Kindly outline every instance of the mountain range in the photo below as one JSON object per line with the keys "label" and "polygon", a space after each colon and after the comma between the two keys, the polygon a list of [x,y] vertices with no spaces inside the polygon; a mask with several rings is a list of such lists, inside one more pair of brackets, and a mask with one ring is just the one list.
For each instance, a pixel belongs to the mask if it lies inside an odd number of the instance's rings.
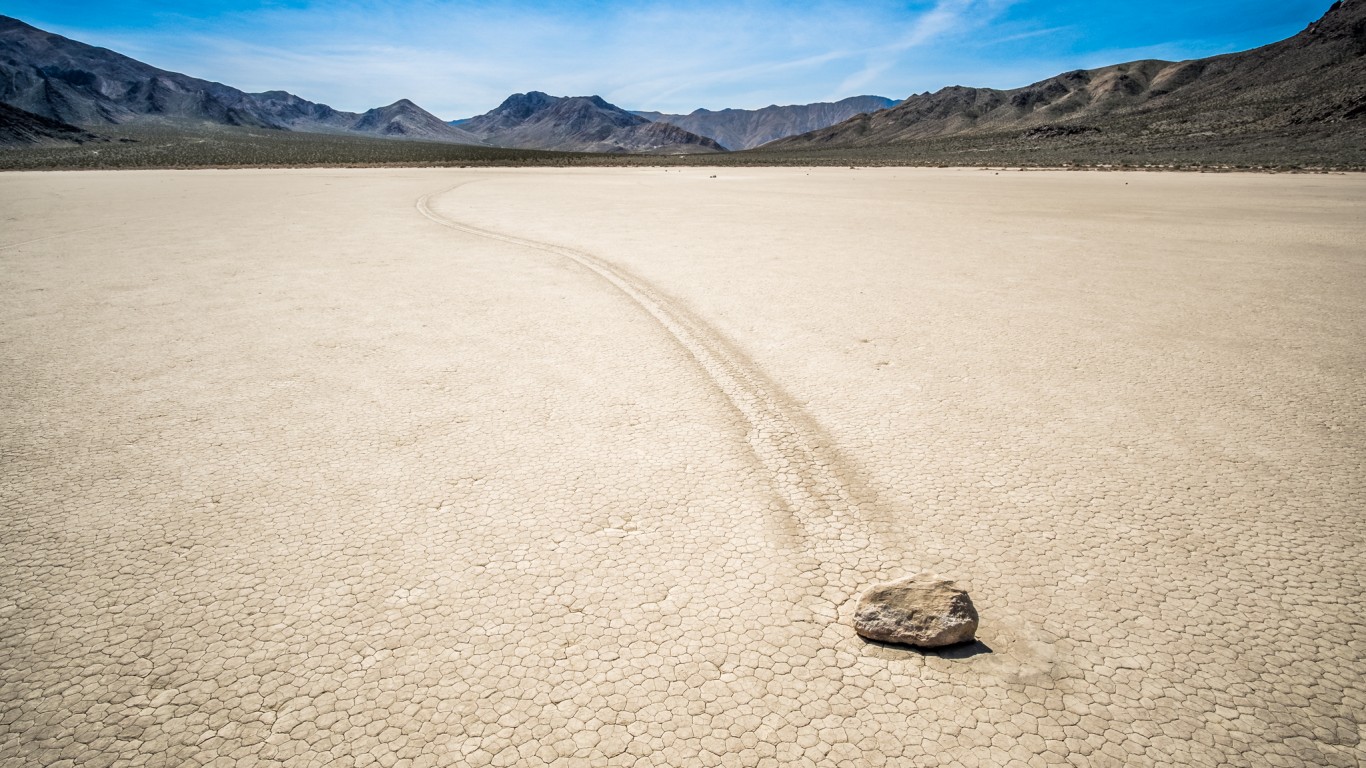
{"label": "mountain range", "polygon": [[1186,145],[1273,144],[1301,140],[1331,145],[1345,137],[1366,137],[1366,0],[1340,0],[1321,19],[1290,39],[1249,51],[1184,62],[1146,60],[1062,74],[1021,88],[1005,90],[956,86],[912,96],[893,109],[854,117],[829,127],[775,141],[764,149],[793,150],[917,146],[954,138],[960,147],[993,145],[1008,137],[1035,144],[1053,141],[1151,148]]}
{"label": "mountain range", "polygon": [[859,114],[877,112],[900,104],[895,100],[878,96],[855,96],[831,103],[824,102],[803,105],[771,106],[755,110],[727,109],[716,111],[698,109],[686,115],[641,111],[632,113],[653,121],[671,124],[696,134],[713,139],[728,150],[751,149],[784,137],[800,134],[835,124]]}
{"label": "mountain range", "polygon": [[[901,103],[875,96],[852,97],[837,102],[746,110],[697,110],[687,115],[627,111],[596,96],[557,97],[536,91],[515,94],[485,115],[447,123],[407,99],[361,113],[346,112],[278,90],[255,93],[165,70],[0,15],[0,145],[68,146],[130,137],[124,126],[149,127],[169,134],[246,128],[257,143],[289,134],[291,157],[302,153],[321,163],[330,151],[384,157],[355,143],[377,137],[459,145],[509,158],[504,148],[614,154],[692,155],[747,150],[734,163],[895,162],[950,164],[1165,163],[1366,167],[1366,0],[1340,0],[1318,21],[1291,38],[1250,51],[1181,62],[1145,60],[1061,74],[1024,87],[1008,90],[955,86],[911,96]],[[309,135],[339,136],[318,153],[302,152]],[[453,155],[415,150],[405,156],[444,157]]]}
{"label": "mountain range", "polygon": [[109,50],[88,45],[40,30],[16,19],[0,16],[0,102],[48,119],[85,127],[143,121],[191,122],[306,132],[347,133],[476,144],[480,141],[405,100],[360,114],[345,112],[280,91],[250,94],[229,86],[159,69]]}
{"label": "mountain range", "polygon": [[0,16],[0,102],[35,116],[22,121],[10,111],[2,118],[13,127],[0,134],[0,142],[19,143],[90,140],[35,120],[46,119],[68,125],[91,127],[118,124],[220,125],[310,133],[351,134],[488,146],[611,153],[716,152],[724,149],[714,141],[666,123],[651,122],[595,97],[558,98],[537,92],[517,94],[486,115],[454,124],[443,121],[407,99],[362,113],[345,112],[280,90],[252,94],[226,85],[156,68],[118,53],[49,33],[12,18]]}

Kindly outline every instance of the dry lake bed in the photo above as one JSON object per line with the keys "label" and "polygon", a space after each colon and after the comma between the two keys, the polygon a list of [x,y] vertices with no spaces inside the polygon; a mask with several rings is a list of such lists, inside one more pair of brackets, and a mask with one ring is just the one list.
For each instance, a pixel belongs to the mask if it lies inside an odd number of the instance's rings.
{"label": "dry lake bed", "polygon": [[[0,766],[640,766],[1361,765],[1366,745],[1366,177],[881,169],[460,169],[35,173],[0,174]],[[931,654],[862,641],[849,624],[858,594],[872,583],[923,571],[954,578],[970,590],[982,619],[977,643]]]}

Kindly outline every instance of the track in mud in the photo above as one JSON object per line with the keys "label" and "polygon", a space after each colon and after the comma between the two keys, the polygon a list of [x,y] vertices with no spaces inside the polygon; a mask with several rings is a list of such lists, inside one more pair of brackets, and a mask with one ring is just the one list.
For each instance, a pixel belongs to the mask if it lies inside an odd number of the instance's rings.
{"label": "track in mud", "polygon": [[570,260],[608,282],[650,315],[685,351],[746,422],[748,446],[767,471],[784,512],[779,528],[787,529],[793,548],[808,548],[813,541],[823,541],[856,562],[869,542],[836,541],[821,532],[855,527],[872,536],[864,510],[873,504],[855,495],[856,484],[841,476],[839,459],[829,447],[829,440],[744,356],[707,323],[636,275],[595,255],[577,249],[494,231],[450,219],[432,210],[431,200],[459,188],[465,184],[422,196],[416,202],[417,211],[433,222],[456,231],[543,252]]}
{"label": "track in mud", "polygon": [[[852,607],[852,600],[869,582],[910,573],[910,539],[873,493],[856,480],[857,474],[844,468],[828,437],[730,342],[691,311],[627,270],[585,251],[490,230],[449,219],[431,209],[430,201],[465,184],[419,198],[415,207],[428,219],[449,229],[555,255],[584,267],[619,290],[651,316],[693,360],[747,424],[747,444],[766,470],[782,508],[773,510],[773,527],[783,532],[785,548],[799,559],[801,570],[815,569],[825,575],[827,587],[803,601],[828,621]],[[994,616],[994,627],[978,635],[991,643],[978,642],[947,656],[968,662],[979,673],[1017,683],[1052,678],[1055,653],[1050,642],[1040,639],[1031,623],[1009,611]],[[872,644],[865,653],[892,659],[920,657],[922,651]]]}

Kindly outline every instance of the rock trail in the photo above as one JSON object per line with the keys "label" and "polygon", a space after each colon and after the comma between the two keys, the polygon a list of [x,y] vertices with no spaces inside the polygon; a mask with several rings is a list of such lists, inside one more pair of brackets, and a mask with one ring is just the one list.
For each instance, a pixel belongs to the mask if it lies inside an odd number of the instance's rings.
{"label": "rock trail", "polygon": [[876,559],[900,560],[886,515],[878,515],[877,500],[853,479],[819,427],[808,418],[735,345],[693,312],[629,270],[583,250],[475,226],[441,214],[432,207],[433,201],[478,180],[469,180],[439,192],[422,195],[416,202],[417,211],[432,222],[456,231],[554,255],[585,268],[632,300],[674,339],[744,421],[748,446],[766,471],[780,505],[771,522],[787,549],[817,557],[817,565],[840,591],[828,596],[836,610],[860,587],[861,575],[885,570]]}

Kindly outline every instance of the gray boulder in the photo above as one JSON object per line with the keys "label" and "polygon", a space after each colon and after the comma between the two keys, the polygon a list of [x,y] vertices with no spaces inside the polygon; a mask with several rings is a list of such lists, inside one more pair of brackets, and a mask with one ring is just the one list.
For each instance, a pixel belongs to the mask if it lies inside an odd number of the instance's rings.
{"label": "gray boulder", "polygon": [[973,640],[978,626],[978,615],[967,592],[957,587],[955,582],[931,574],[923,573],[895,581],[875,585],[861,596],[854,616],[854,626],[857,633],[868,639],[929,648],[945,646]]}

